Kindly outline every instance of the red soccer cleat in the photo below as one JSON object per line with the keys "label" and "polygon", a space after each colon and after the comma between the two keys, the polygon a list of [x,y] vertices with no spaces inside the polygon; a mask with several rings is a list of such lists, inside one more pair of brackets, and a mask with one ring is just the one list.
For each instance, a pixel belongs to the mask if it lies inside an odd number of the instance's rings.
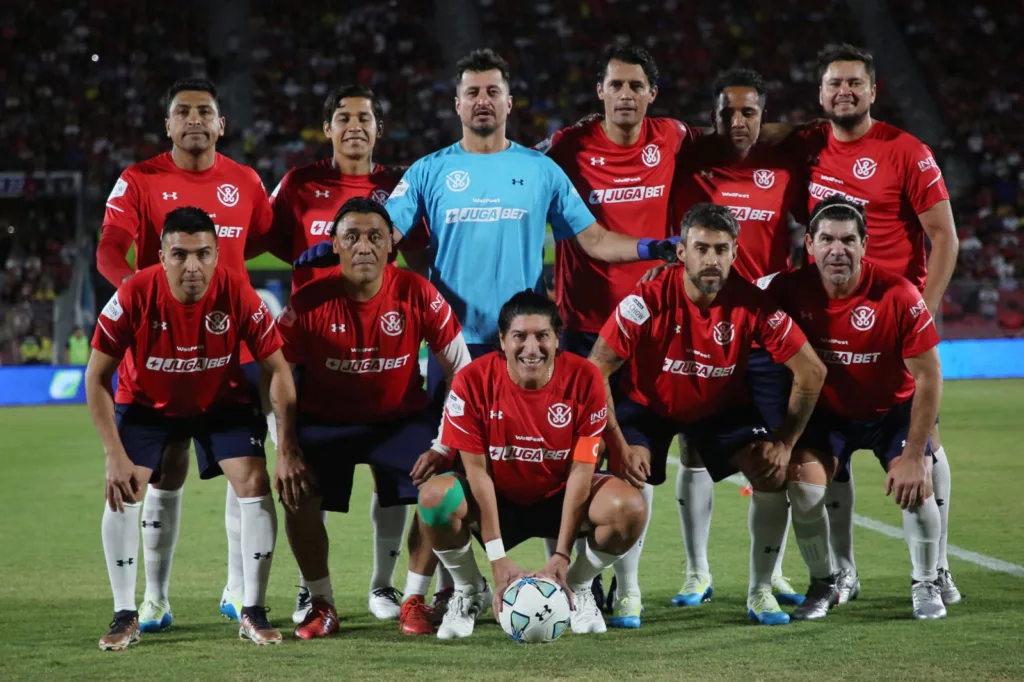
{"label": "red soccer cleat", "polygon": [[314,597],[311,602],[311,606],[303,622],[295,628],[294,633],[295,638],[307,640],[329,636],[338,630],[339,622],[335,607],[324,599],[319,597]]}
{"label": "red soccer cleat", "polygon": [[412,596],[402,604],[399,621],[401,634],[412,635],[430,635],[434,633],[434,626],[431,620],[432,610],[426,604],[422,596]]}

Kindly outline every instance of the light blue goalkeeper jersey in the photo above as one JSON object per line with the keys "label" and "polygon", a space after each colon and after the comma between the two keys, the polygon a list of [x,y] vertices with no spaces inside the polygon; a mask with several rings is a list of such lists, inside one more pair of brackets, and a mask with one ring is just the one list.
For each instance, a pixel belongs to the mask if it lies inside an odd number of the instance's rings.
{"label": "light blue goalkeeper jersey", "polygon": [[551,223],[556,241],[576,235],[596,221],[564,172],[548,156],[513,142],[505,151],[492,154],[474,154],[464,151],[459,142],[416,161],[390,195],[386,207],[396,227],[404,235],[424,217],[430,229],[430,251],[433,263],[428,277],[449,302],[463,325],[465,342],[472,344],[489,343],[496,338],[500,307],[516,293],[525,289],[541,290],[546,223]]}

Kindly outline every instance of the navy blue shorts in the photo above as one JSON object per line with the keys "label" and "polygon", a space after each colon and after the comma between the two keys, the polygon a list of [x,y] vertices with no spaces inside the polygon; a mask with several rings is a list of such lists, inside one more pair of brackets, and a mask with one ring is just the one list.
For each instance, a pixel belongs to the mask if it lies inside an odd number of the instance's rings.
{"label": "navy blue shorts", "polygon": [[312,470],[323,500],[321,508],[326,511],[348,513],[356,464],[365,464],[373,467],[378,497],[382,507],[415,504],[418,498],[418,490],[412,481],[410,473],[419,456],[430,448],[438,430],[438,422],[424,411],[398,420],[380,423],[341,425],[305,420],[300,416],[298,439],[306,462]]}
{"label": "navy blue shorts", "polygon": [[762,348],[753,348],[750,352],[745,380],[755,405],[766,423],[773,429],[777,429],[783,422],[787,412],[792,383],[792,374],[784,364],[775,363],[770,354]]}
{"label": "navy blue shorts", "polygon": [[267,429],[266,421],[259,409],[250,404],[229,407],[193,417],[165,417],[152,408],[135,404],[116,404],[115,419],[122,443],[130,460],[136,465],[158,470],[166,445],[191,438],[194,443],[201,479],[209,479],[223,474],[219,461],[241,457],[265,457],[264,443]]}
{"label": "navy blue shorts", "polygon": [[736,451],[752,442],[771,440],[772,432],[756,408],[752,405],[729,408],[721,413],[692,423],[682,423],[658,415],[646,407],[628,399],[616,402],[616,417],[628,445],[643,446],[651,452],[651,475],[647,482],[654,486],[665,482],[667,458],[672,439],[680,433],[685,437],[688,447],[694,447],[715,483],[737,472],[731,461]]}
{"label": "navy blue shorts", "polygon": [[[439,420],[443,410],[444,403],[447,398],[446,375],[433,353],[428,350],[427,359],[427,393],[430,400],[430,411]],[[467,344],[470,356],[474,360],[495,350],[494,344]]]}
{"label": "navy blue shorts", "polygon": [[246,383],[250,391],[251,399],[255,405],[262,405],[262,400],[260,394],[261,368],[259,362],[253,361],[240,366],[246,381]]}

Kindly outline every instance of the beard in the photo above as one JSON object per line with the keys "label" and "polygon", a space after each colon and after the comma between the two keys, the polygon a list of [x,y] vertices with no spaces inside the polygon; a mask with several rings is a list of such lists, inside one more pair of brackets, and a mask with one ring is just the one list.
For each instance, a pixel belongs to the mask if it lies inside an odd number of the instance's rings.
{"label": "beard", "polygon": [[493,135],[496,131],[498,127],[496,124],[482,124],[478,125],[470,125],[469,130],[474,134],[480,137],[487,137]]}
{"label": "beard", "polygon": [[866,111],[840,115],[832,113],[827,114],[827,118],[833,123],[839,127],[844,129],[849,130],[854,128],[867,118],[870,112],[868,109]]}
{"label": "beard", "polygon": [[[696,275],[688,275],[689,279],[698,290],[705,296],[716,294],[723,286],[726,278],[719,272],[709,272],[705,271]],[[706,281],[701,277],[711,275],[716,275],[718,279]]]}

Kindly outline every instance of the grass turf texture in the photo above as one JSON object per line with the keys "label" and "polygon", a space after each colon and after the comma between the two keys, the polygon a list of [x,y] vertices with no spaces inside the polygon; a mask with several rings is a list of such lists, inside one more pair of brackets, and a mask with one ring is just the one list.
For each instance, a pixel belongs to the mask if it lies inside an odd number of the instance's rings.
{"label": "grass turf texture", "polygon": [[[1024,665],[1024,580],[952,558],[952,570],[965,597],[941,623],[910,620],[909,559],[904,542],[858,527],[855,538],[863,590],[860,600],[835,610],[825,622],[772,627],[752,625],[746,620],[744,602],[747,577],[747,500],[730,482],[718,485],[710,547],[711,566],[716,580],[714,602],[690,610],[668,605],[682,582],[683,551],[671,482],[659,488],[640,573],[647,612],[640,631],[613,631],[601,636],[566,636],[550,646],[516,646],[488,614],[470,639],[451,643],[399,635],[395,623],[379,623],[366,612],[366,594],[371,565],[371,530],[368,513],[371,479],[364,467],[358,478],[352,514],[330,516],[333,582],[341,619],[341,633],[325,641],[298,642],[288,638],[280,647],[258,648],[237,638],[237,626],[221,618],[216,610],[226,574],[223,516],[224,480],[186,483],[181,532],[171,588],[175,626],[120,653],[100,652],[95,643],[106,631],[113,607],[99,539],[104,467],[99,443],[83,407],[0,409],[0,458],[4,465],[0,539],[0,679],[139,680],[362,680],[441,679],[447,680],[798,679],[943,680],[1020,679]],[[1019,406],[1024,402],[1024,381],[947,382],[941,433],[953,468],[951,544],[1024,565],[1024,503],[1018,490],[1024,474],[1020,450]],[[863,453],[854,458],[858,514],[899,527],[899,509],[882,495],[883,476],[872,455]],[[289,636],[297,574],[281,524],[269,595],[272,620]],[[525,567],[543,566],[542,543],[532,540],[510,554]],[[807,576],[791,535],[786,561],[786,574],[803,590]],[[405,554],[395,575],[397,588],[404,582]],[[143,572],[140,565],[138,596],[142,598]]]}

